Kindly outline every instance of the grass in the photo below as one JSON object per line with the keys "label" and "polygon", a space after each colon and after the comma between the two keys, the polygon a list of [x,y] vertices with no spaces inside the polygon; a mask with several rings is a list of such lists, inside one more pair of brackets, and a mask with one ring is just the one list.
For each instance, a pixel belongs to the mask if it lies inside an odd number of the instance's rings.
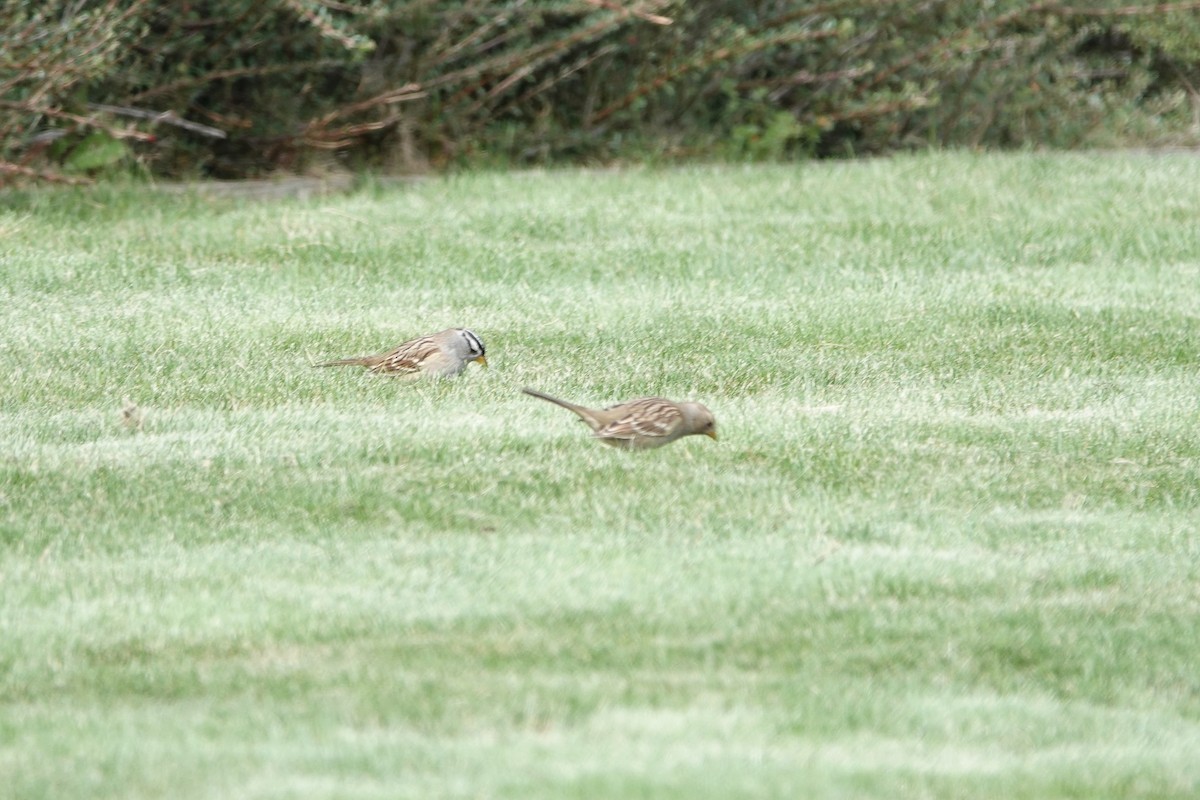
{"label": "grass", "polygon": [[[469,175],[302,202],[243,204],[117,189],[6,195],[0,203],[0,691],[0,782],[12,798],[283,798],[1194,797],[1200,790],[1200,539],[1200,227],[1200,161],[1187,155],[936,155],[875,161],[744,168]],[[648,394],[703,400],[717,414],[721,441],[692,437],[657,451],[630,454],[597,445],[567,412],[519,394],[523,384],[596,405]],[[445,325],[471,325],[487,342],[491,366],[446,383],[415,385],[307,365],[319,359],[371,352]],[[141,428],[121,424],[124,398],[139,404]]]}

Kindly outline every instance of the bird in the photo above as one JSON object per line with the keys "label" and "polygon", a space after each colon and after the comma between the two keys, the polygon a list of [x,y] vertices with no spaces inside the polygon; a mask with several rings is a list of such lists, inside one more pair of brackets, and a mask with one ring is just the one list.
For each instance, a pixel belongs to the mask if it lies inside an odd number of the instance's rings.
{"label": "bird", "polygon": [[354,365],[366,367],[374,374],[415,377],[453,377],[462,372],[470,362],[477,362],[486,367],[485,347],[481,339],[471,330],[464,328],[450,328],[439,332],[411,339],[383,354],[341,359],[315,364],[315,367]]}
{"label": "bird", "polygon": [[658,448],[687,435],[705,435],[717,440],[715,417],[708,408],[697,402],[676,402],[658,397],[639,398],[602,409],[594,409],[568,402],[527,387],[522,392],[563,407],[578,415],[592,429],[594,437],[611,446],[635,450]]}

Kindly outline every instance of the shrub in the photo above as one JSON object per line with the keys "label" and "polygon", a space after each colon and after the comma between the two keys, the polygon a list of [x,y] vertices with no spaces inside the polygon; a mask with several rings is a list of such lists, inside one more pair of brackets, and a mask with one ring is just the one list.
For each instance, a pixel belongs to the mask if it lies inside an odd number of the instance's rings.
{"label": "shrub", "polygon": [[1071,146],[1195,135],[1192,114],[1199,112],[1200,2],[1074,6],[1001,0],[969,5],[938,0],[831,0],[824,2],[613,0],[402,2],[398,0],[140,0],[87,5],[70,0],[0,0],[6,60],[0,66],[0,166],[7,175],[65,179],[128,163],[162,175],[247,176],[278,169],[301,169],[322,150],[361,166],[411,170],[454,163],[600,161],[637,157],[766,159],[870,153],[925,146]]}

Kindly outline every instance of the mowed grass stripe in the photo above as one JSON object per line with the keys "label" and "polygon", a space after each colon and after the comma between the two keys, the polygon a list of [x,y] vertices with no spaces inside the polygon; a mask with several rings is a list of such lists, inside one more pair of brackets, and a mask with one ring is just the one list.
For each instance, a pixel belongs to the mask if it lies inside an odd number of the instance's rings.
{"label": "mowed grass stripe", "polygon": [[[0,369],[0,732],[0,781],[16,798],[91,797],[1190,797],[1198,792],[1200,579],[1195,522],[1200,481],[1200,227],[1200,161],[1188,156],[948,154],[849,163],[459,176],[306,201],[249,204],[147,194],[134,188],[6,194],[0,202]],[[720,442],[695,437],[647,454],[603,448],[571,414],[519,394],[525,384],[594,406],[651,394],[705,402],[717,414]],[[409,384],[350,369],[312,369],[316,360],[376,352],[447,325],[469,325],[486,340],[491,367],[442,384]],[[138,405],[141,425],[122,423],[126,399]]]}

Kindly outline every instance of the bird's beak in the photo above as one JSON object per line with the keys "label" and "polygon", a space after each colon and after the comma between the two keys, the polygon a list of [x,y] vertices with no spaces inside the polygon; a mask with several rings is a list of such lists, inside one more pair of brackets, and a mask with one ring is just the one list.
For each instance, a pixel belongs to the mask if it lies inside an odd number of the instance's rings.
{"label": "bird's beak", "polygon": [[488,363],[484,355],[480,355],[480,356],[472,360],[481,364],[482,367],[486,368],[488,367]]}
{"label": "bird's beak", "polygon": [[714,440],[718,440],[717,430],[713,429],[704,434]]}

